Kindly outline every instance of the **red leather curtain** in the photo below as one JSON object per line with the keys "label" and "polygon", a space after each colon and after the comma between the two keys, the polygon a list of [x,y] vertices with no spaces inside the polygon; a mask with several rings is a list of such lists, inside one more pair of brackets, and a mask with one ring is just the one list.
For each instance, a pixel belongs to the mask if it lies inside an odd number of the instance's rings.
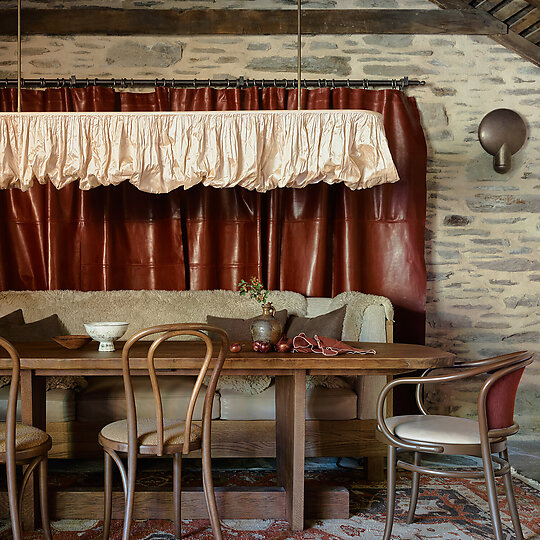
{"label": "red leather curtain", "polygon": [[[305,189],[282,189],[260,194],[240,188],[217,189],[198,186],[164,195],[144,194],[126,182],[116,187],[100,187],[83,193],[74,183],[59,191],[51,185],[36,185],[25,194],[17,190],[0,191],[0,289],[69,289],[86,290],[139,289],[235,289],[238,280],[257,274],[270,289],[293,290],[309,296],[333,296],[343,291],[356,290],[390,297],[396,308],[395,341],[424,342],[426,282],[424,256],[426,146],[414,100],[395,90],[369,91],[344,88],[303,90],[303,104],[309,109],[348,108],[375,110],[382,113],[390,148],[401,179],[398,183],[354,192],[341,185],[318,184]],[[22,91],[23,111],[94,111],[296,109],[296,91],[280,89],[159,89],[150,93],[117,93],[110,89],[94,88]],[[0,110],[15,111],[16,91],[0,90]]]}

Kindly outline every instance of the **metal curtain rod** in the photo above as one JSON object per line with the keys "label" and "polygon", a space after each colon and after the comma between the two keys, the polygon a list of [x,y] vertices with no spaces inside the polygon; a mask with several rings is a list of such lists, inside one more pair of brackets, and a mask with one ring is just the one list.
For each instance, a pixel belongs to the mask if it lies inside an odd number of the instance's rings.
{"label": "metal curtain rod", "polygon": [[[247,88],[255,86],[263,88],[271,87],[291,89],[297,88],[297,79],[252,79],[241,77],[233,79],[167,79],[163,78],[147,79],[119,78],[79,78],[72,76],[68,78],[24,78],[20,79],[21,87],[28,88],[62,88],[66,87],[83,88],[91,86],[110,87],[119,89],[164,87],[171,88],[201,88],[205,87],[226,88]],[[425,81],[416,80],[405,77],[399,79],[376,80],[372,79],[302,79],[301,88],[339,88],[343,87],[360,88],[389,87],[395,89],[401,89],[411,86],[425,85]],[[2,78],[0,82],[0,88],[18,88],[18,79]]]}

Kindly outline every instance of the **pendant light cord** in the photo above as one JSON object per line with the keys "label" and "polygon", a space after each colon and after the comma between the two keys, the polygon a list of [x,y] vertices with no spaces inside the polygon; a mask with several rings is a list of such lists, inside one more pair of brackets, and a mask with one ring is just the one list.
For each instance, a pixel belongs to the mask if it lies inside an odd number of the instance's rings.
{"label": "pendant light cord", "polygon": [[21,53],[21,0],[18,0],[17,5],[17,112],[21,112],[21,79],[22,75],[21,58],[22,54]]}
{"label": "pendant light cord", "polygon": [[301,95],[301,66],[302,58],[301,49],[302,45],[301,38],[301,0],[297,0],[297,106],[298,110],[302,110]]}

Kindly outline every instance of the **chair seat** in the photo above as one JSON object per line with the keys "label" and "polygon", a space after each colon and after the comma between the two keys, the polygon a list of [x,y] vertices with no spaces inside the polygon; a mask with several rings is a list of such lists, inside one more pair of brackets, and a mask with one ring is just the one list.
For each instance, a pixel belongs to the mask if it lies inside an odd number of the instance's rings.
{"label": "chair seat", "polygon": [[387,418],[386,423],[389,430],[402,439],[421,442],[447,444],[480,444],[479,426],[477,421],[469,419],[442,415],[405,415]]}
{"label": "chair seat", "polygon": [[[49,437],[47,433],[35,427],[24,424],[16,423],[16,451],[22,451],[37,447],[47,442]],[[0,425],[0,453],[6,453],[6,423],[2,422]]]}
{"label": "chair seat", "polygon": [[[142,418],[137,421],[138,444],[141,446],[157,446],[157,430],[155,418]],[[163,419],[164,431],[164,446],[183,445],[184,441],[184,436],[185,422],[167,419]],[[107,425],[101,430],[101,434],[104,438],[117,443],[124,444],[128,444],[128,437],[127,420],[120,420]],[[202,431],[200,426],[196,424],[192,424],[190,435],[190,442],[194,442],[200,439],[202,435]]]}

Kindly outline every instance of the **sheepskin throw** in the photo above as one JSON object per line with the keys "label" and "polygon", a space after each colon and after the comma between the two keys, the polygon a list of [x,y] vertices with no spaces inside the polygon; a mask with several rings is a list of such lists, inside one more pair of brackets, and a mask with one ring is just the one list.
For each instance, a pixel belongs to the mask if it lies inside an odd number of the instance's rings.
{"label": "sheepskin throw", "polygon": [[[222,317],[238,317],[247,318],[256,316],[261,313],[260,305],[252,299],[240,296],[238,292],[226,290],[196,291],[154,291],[150,290],[132,291],[81,291],[56,290],[52,291],[0,291],[0,317],[19,308],[23,309],[25,320],[31,322],[57,313],[69,334],[85,334],[84,323],[95,321],[127,321],[129,325],[124,339],[145,328],[156,325],[183,322],[205,322],[207,315]],[[288,291],[271,291],[268,300],[279,310],[286,309],[289,314],[305,316],[307,312],[307,300],[302,294]]]}
{"label": "sheepskin throw", "polygon": [[387,321],[393,321],[394,313],[393,307],[389,299],[383,296],[371,295],[352,291],[342,293],[333,298],[330,304],[330,308],[334,310],[344,305],[347,305],[347,310],[343,325],[342,340],[358,340],[362,327],[364,313],[367,307],[371,305],[383,305],[385,312]]}

